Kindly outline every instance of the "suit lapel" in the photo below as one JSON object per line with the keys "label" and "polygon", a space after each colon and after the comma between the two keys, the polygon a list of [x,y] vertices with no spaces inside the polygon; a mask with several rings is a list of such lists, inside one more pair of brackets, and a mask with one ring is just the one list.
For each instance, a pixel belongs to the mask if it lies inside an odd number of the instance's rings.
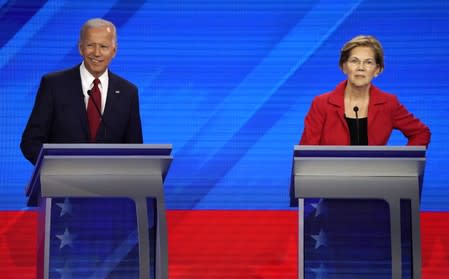
{"label": "suit lapel", "polygon": [[103,114],[103,118],[107,120],[106,121],[108,124],[108,119],[114,118],[113,112],[114,110],[115,104],[120,101],[118,99],[120,94],[115,93],[120,92],[117,86],[117,80],[115,76],[110,72],[112,71],[108,71],[109,77],[109,81],[108,88],[107,97]]}
{"label": "suit lapel", "polygon": [[342,123],[342,124],[346,129],[346,130],[349,135],[349,128],[344,115],[344,90],[346,86],[346,81],[344,81],[337,85],[337,86],[332,93],[329,98],[329,103],[331,103],[332,104],[334,108],[334,112],[338,115],[338,117]]}
{"label": "suit lapel", "polygon": [[371,83],[370,92],[370,100],[368,110],[368,130],[370,130],[369,128],[373,126],[378,115],[381,110],[382,106],[382,104],[386,103],[386,98],[380,93],[381,91],[376,87],[372,84]]}
{"label": "suit lapel", "polygon": [[71,83],[69,86],[71,93],[74,97],[75,106],[77,113],[79,117],[80,124],[85,135],[86,140],[88,140],[90,136],[90,132],[89,132],[87,115],[85,102],[84,101],[84,94],[83,94],[81,78],[79,69],[79,65],[73,69],[71,73],[72,77],[70,79]]}

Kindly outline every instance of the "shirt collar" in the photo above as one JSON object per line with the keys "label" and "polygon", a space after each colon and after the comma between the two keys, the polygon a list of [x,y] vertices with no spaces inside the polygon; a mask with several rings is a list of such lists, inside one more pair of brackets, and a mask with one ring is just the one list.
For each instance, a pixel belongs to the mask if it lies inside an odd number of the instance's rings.
{"label": "shirt collar", "polygon": [[[86,87],[86,88],[90,88],[93,86],[93,82],[95,78],[87,69],[84,64],[84,60],[80,66],[80,73],[82,81],[83,82],[85,83]],[[108,69],[106,69],[106,70],[99,78],[100,82],[100,86],[103,87],[106,83],[107,85],[109,75],[108,74]]]}

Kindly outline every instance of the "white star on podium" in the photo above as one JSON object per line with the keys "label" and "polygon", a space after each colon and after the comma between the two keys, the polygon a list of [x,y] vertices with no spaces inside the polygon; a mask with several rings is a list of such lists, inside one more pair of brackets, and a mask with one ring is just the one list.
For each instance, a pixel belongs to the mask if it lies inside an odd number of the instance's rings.
{"label": "white star on podium", "polygon": [[56,271],[60,274],[60,278],[63,279],[71,279],[72,277],[70,269],[68,265],[68,262],[66,262],[63,268],[56,268]]}
{"label": "white star on podium", "polygon": [[320,199],[318,203],[311,203],[311,205],[314,209],[315,207],[315,216],[313,217],[319,217],[317,216],[322,215],[326,214],[326,208],[324,204],[323,203],[323,199]]}
{"label": "white star on podium", "polygon": [[56,203],[57,206],[61,208],[60,217],[64,216],[66,214],[72,214],[72,207],[70,203],[68,198],[67,197],[64,201],[64,203]]}
{"label": "white star on podium", "polygon": [[327,246],[327,240],[326,235],[323,230],[324,229],[321,229],[318,235],[311,235],[312,238],[316,241],[315,248],[316,249],[317,249],[321,246]]}
{"label": "white star on podium", "polygon": [[75,240],[75,235],[70,234],[67,228],[66,228],[64,232],[64,234],[60,235],[56,235],[57,238],[61,240],[60,246],[60,250],[61,249],[67,245],[71,247],[72,247],[73,243],[74,238]]}
{"label": "white star on podium", "polygon": [[321,263],[319,268],[311,268],[311,271],[315,273],[316,275],[315,279],[325,279],[327,274],[327,272],[325,268],[324,269],[324,265],[325,264]]}

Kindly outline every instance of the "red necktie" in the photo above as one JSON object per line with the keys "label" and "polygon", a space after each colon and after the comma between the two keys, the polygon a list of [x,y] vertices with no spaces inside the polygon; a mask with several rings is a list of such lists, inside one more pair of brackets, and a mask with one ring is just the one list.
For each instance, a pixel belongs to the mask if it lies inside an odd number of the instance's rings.
{"label": "red necktie", "polygon": [[[101,111],[101,94],[98,85],[101,81],[97,78],[93,81],[94,85],[92,89],[90,97],[89,98],[87,109],[88,120],[91,139],[90,137],[91,142],[95,142],[96,141],[96,137],[97,131],[101,121],[100,113]],[[98,107],[98,111],[95,105],[96,104]]]}

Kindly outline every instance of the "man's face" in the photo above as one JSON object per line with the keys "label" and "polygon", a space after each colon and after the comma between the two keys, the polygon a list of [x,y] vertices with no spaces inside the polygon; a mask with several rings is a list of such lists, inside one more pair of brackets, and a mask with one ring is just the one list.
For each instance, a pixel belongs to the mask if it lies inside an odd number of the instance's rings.
{"label": "man's face", "polygon": [[79,45],[79,49],[80,53],[83,58],[86,69],[95,77],[99,77],[105,72],[113,57],[115,57],[116,52],[116,48],[111,27],[99,27],[97,28],[89,28],[85,30],[84,36],[81,41]]}

